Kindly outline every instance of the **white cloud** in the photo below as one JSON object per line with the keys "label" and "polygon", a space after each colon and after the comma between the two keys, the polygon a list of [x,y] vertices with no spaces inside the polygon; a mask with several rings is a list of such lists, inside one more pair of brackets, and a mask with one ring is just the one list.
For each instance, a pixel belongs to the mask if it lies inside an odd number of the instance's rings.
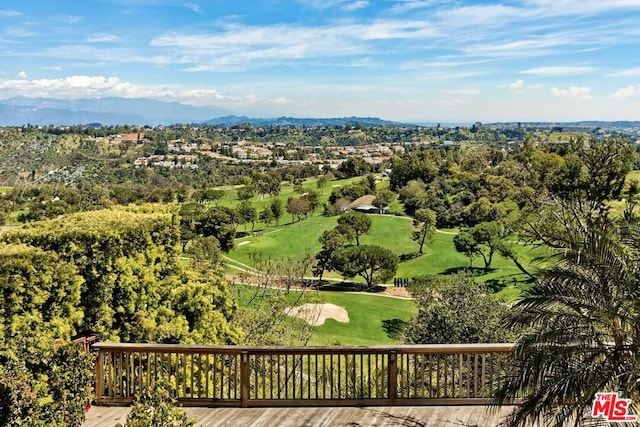
{"label": "white cloud", "polygon": [[526,10],[522,8],[510,6],[506,6],[502,4],[490,4],[488,5],[483,5],[465,6],[441,10],[436,15],[444,20],[451,25],[469,27],[480,25],[488,25],[492,27],[502,27],[504,23],[522,18]]}
{"label": "white cloud", "polygon": [[466,104],[466,103],[463,99],[457,98],[453,99],[438,100],[433,103],[439,106],[451,107],[460,106]]}
{"label": "white cloud", "polygon": [[515,57],[530,57],[550,54],[553,50],[571,43],[557,34],[550,34],[543,37],[511,41],[499,43],[487,43],[465,46],[462,51],[468,55],[475,56],[500,57],[504,58]]}
{"label": "white cloud", "polygon": [[549,66],[545,67],[539,67],[527,69],[519,72],[522,74],[545,76],[574,75],[588,73],[594,71],[594,67],[580,66]]}
{"label": "white cloud", "polygon": [[294,101],[284,97],[280,97],[275,99],[271,102],[276,105],[285,105],[294,103]]}
{"label": "white cloud", "polygon": [[10,37],[17,38],[27,38],[39,36],[39,34],[26,28],[22,26],[12,26],[14,27],[9,27],[5,29],[4,34]]}
{"label": "white cloud", "polygon": [[369,4],[369,0],[297,0],[297,2],[312,8],[322,10],[331,8],[338,7],[343,10],[348,11],[352,11],[367,7]]}
{"label": "white cloud", "polygon": [[187,4],[183,4],[183,7],[188,9],[198,14],[202,14],[203,12],[199,5],[192,3],[185,3]]}
{"label": "white cloud", "polygon": [[633,68],[628,68],[615,71],[608,74],[608,76],[613,77],[633,77],[640,76],[640,67],[635,67]]}
{"label": "white cloud", "polygon": [[513,92],[520,93],[522,93],[522,90],[524,86],[524,79],[520,79],[508,84],[508,89]]}
{"label": "white cloud", "polygon": [[21,13],[13,10],[9,10],[5,9],[6,10],[0,10],[0,17],[14,17],[21,16]]}
{"label": "white cloud", "polygon": [[439,0],[405,0],[407,1],[402,1],[395,4],[391,7],[390,11],[394,13],[401,13],[423,9],[428,8],[438,3]]}
{"label": "white cloud", "polygon": [[591,92],[592,88],[590,87],[584,87],[572,86],[567,89],[560,89],[555,87],[551,88],[551,94],[558,97],[566,97],[578,99],[587,100],[592,98]]}
{"label": "white cloud", "polygon": [[359,1],[354,1],[346,3],[340,7],[342,8],[342,9],[346,11],[353,11],[365,8],[369,6],[369,1],[367,0],[357,0]]}
{"label": "white cloud", "polygon": [[171,32],[152,39],[150,43],[152,47],[165,49],[173,54],[168,58],[189,56],[194,62],[188,70],[213,70],[232,67],[247,67],[254,62],[265,64],[310,58],[320,58],[330,65],[332,58],[359,55],[370,55],[377,50],[376,44],[387,40],[406,39],[404,40],[434,38],[437,34],[435,29],[423,21],[379,20],[370,23],[307,27],[298,25],[248,26],[237,24],[228,24],[223,27],[223,31],[211,33],[198,33],[194,34]]}
{"label": "white cloud", "polygon": [[88,36],[85,41],[89,43],[99,43],[116,42],[121,41],[120,37],[117,36],[117,35],[105,33],[95,33]]}
{"label": "white cloud", "polygon": [[150,97],[154,95],[154,92],[146,88],[122,81],[116,77],[90,76],[79,76],[77,75],[59,79],[9,80],[0,82],[0,93],[6,93],[10,96],[21,95],[25,96],[38,97],[74,98],[85,97],[116,96],[131,97]]}
{"label": "white cloud", "polygon": [[624,99],[635,96],[640,95],[640,85],[631,85],[626,87],[618,89],[615,93],[610,96],[610,98],[619,99]]}
{"label": "white cloud", "polygon": [[291,104],[295,102],[283,96],[272,98],[253,95],[225,95],[214,89],[190,89],[162,86],[145,86],[129,82],[123,81],[116,77],[77,75],[64,78],[54,79],[36,79],[32,80],[18,79],[0,81],[0,99],[16,96],[39,97],[65,99],[92,98],[106,97],[110,96],[128,98],[148,98],[182,102],[186,104],[202,106],[224,103],[230,105],[238,106],[255,105],[286,105]]}
{"label": "white cloud", "polygon": [[83,18],[79,16],[69,15],[60,15],[56,17],[56,19],[65,23],[72,24],[79,23],[82,19]]}
{"label": "white cloud", "polygon": [[24,70],[17,73],[17,77],[20,79],[27,79],[28,77],[27,73]]}
{"label": "white cloud", "polygon": [[557,15],[564,16],[572,15],[577,16],[587,16],[603,12],[609,12],[617,9],[628,10],[640,9],[640,2],[636,0],[542,0],[526,0],[525,5],[548,15],[555,16]]}

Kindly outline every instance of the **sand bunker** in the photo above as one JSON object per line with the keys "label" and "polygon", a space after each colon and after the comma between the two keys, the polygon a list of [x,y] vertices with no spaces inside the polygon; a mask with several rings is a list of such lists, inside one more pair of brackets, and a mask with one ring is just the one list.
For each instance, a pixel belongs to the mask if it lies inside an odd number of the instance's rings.
{"label": "sand bunker", "polygon": [[328,317],[342,323],[349,323],[349,317],[347,311],[342,307],[332,304],[305,304],[300,306],[287,308],[284,312],[290,316],[299,318],[314,326],[323,325]]}

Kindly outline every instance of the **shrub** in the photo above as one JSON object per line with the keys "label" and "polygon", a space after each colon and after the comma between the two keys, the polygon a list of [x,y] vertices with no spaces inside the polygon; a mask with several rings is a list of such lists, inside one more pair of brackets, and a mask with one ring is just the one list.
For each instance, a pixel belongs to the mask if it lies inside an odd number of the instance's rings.
{"label": "shrub", "polygon": [[183,409],[175,406],[176,402],[170,396],[168,383],[164,382],[158,382],[150,389],[146,389],[135,399],[124,425],[117,424],[117,427],[190,427],[195,425],[195,420],[187,417]]}
{"label": "shrub", "polygon": [[74,344],[66,343],[61,345],[55,344],[49,356],[44,354],[37,364],[26,362],[24,358],[9,351],[0,354],[0,425],[51,426],[80,426],[85,419],[85,409],[91,397],[90,386],[93,382],[93,356],[83,352]]}

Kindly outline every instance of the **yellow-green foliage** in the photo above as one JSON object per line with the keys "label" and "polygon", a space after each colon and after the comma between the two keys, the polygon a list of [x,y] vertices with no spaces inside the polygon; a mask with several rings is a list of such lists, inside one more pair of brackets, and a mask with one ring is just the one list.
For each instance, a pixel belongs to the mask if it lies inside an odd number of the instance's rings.
{"label": "yellow-green foliage", "polygon": [[40,349],[48,349],[54,339],[68,340],[75,334],[83,318],[83,311],[80,307],[82,278],[74,265],[61,259],[57,254],[22,244],[10,244],[0,243],[0,287],[2,294],[0,301],[0,343],[16,349],[21,349],[30,354],[40,354]]}
{"label": "yellow-green foliage", "polygon": [[201,276],[185,271],[178,261],[180,236],[176,220],[170,213],[138,213],[123,209],[79,213],[26,225],[3,236],[6,241],[32,245],[44,251],[56,252],[63,262],[72,264],[84,281],[81,291],[80,306],[84,313],[84,319],[77,331],[82,333],[97,332],[107,339],[130,341],[221,343],[234,343],[238,334],[226,324],[234,309],[227,289],[219,277],[208,277],[206,281]]}

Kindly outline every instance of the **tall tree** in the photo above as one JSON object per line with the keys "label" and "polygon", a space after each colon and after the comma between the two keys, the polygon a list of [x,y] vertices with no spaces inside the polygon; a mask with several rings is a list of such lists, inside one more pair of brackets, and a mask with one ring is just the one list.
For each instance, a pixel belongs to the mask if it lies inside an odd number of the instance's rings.
{"label": "tall tree", "polygon": [[213,236],[219,241],[221,250],[228,253],[233,247],[236,233],[236,229],[238,222],[237,213],[231,209],[226,207],[215,207],[206,211],[200,218],[197,229],[198,233],[204,236]]}
{"label": "tall tree", "polygon": [[432,238],[435,234],[436,230],[436,214],[431,209],[425,208],[417,210],[414,215],[414,227],[416,227],[412,234],[413,240],[419,243],[419,253],[422,254],[425,241]]}
{"label": "tall tree", "polygon": [[[142,214],[122,209],[78,213],[66,217],[35,223],[28,228],[13,231],[3,235],[3,239],[36,247],[48,253],[56,253],[60,260],[60,275],[66,264],[72,264],[83,281],[80,290],[81,323],[76,329],[77,333],[100,333],[104,338],[123,341],[190,342],[209,343],[236,342],[238,331],[232,331],[227,322],[233,310],[233,305],[219,274],[203,275],[183,267],[179,259],[180,250],[178,219],[169,213]],[[71,297],[74,293],[69,289],[56,289],[54,296],[61,292]],[[24,316],[25,333],[31,329],[29,317]],[[43,281],[36,300],[44,294],[47,281]],[[57,306],[61,309],[69,305],[61,301]],[[47,309],[52,313],[57,313],[55,309]],[[45,273],[43,280],[50,275]],[[70,319],[76,315],[68,314]],[[43,273],[49,270],[42,268]]]}
{"label": "tall tree", "polygon": [[345,227],[351,229],[355,235],[356,241],[356,245],[360,245],[359,237],[364,234],[368,233],[370,229],[371,225],[371,218],[365,214],[358,212],[348,212],[343,214],[338,218],[338,222],[339,226]]}
{"label": "tall tree", "polygon": [[323,194],[324,188],[326,185],[328,181],[326,175],[321,175],[317,178],[316,185],[316,186],[321,195]]}
{"label": "tall tree", "polygon": [[579,425],[592,421],[590,409],[596,392],[617,391],[633,401],[631,412],[638,415],[640,408],[640,269],[640,234],[636,228],[622,240],[614,228],[588,229],[575,238],[576,246],[562,251],[563,256],[555,265],[544,272],[535,286],[525,292],[523,297],[513,308],[512,326],[523,327],[525,332],[518,339],[512,360],[496,391],[495,402],[500,405],[516,397],[522,398],[507,423],[514,426],[540,422],[552,426]]}
{"label": "tall tree", "polygon": [[503,224],[496,222],[483,222],[470,229],[466,229],[460,232],[453,240],[456,250],[469,256],[470,260],[474,257],[479,255],[483,259],[485,271],[489,270],[495,253],[500,251],[504,246],[504,240],[507,236],[507,232]]}
{"label": "tall tree", "polygon": [[388,189],[382,189],[377,193],[376,198],[372,201],[373,206],[377,207],[379,213],[383,213],[386,207],[387,207],[397,198],[397,194],[392,191]]}
{"label": "tall tree", "polygon": [[322,248],[316,255],[316,264],[313,270],[313,274],[317,276],[321,283],[324,272],[331,267],[334,253],[348,242],[349,237],[342,232],[339,227],[325,231],[319,238]]}
{"label": "tall tree", "polygon": [[513,339],[513,334],[502,326],[509,313],[508,306],[488,292],[482,285],[475,282],[472,277],[464,275],[440,276],[416,278],[408,285],[408,290],[415,299],[418,312],[406,325],[405,339],[408,344],[429,344],[499,342],[507,342]]}
{"label": "tall tree", "polygon": [[50,349],[52,341],[57,340],[68,341],[81,330],[84,313],[81,297],[81,290],[85,281],[74,264],[64,260],[53,251],[45,251],[32,246],[0,243],[0,306],[0,349],[12,349],[19,353],[31,363],[37,363],[37,356]]}
{"label": "tall tree", "polygon": [[277,198],[276,198],[271,201],[269,207],[275,220],[276,226],[279,226],[279,222],[280,218],[284,215],[284,208],[283,204],[281,200]]}
{"label": "tall tree", "polygon": [[179,212],[180,235],[182,243],[182,249],[184,253],[188,242],[198,235],[198,223],[201,217],[206,210],[204,205],[197,203],[186,203],[181,205]]}
{"label": "tall tree", "polygon": [[416,210],[425,206],[428,199],[428,194],[422,181],[416,180],[411,180],[399,190],[399,199],[403,202],[405,211],[408,215],[412,215]]}
{"label": "tall tree", "polygon": [[292,198],[288,201],[286,208],[287,212],[292,215],[292,222],[294,222],[294,217],[301,221],[302,217],[307,215],[310,212],[311,206],[308,200],[303,196],[300,197]]}
{"label": "tall tree", "polygon": [[388,249],[373,245],[363,245],[343,248],[335,252],[332,265],[335,269],[348,278],[356,276],[362,277],[366,282],[368,288],[372,288],[375,283],[391,279],[396,274],[398,263],[398,258],[393,252]]}
{"label": "tall tree", "polygon": [[251,204],[248,200],[243,200],[238,206],[236,210],[239,220],[243,223],[251,223],[251,232],[253,232],[255,227],[255,223],[257,218],[257,212],[255,208]]}

